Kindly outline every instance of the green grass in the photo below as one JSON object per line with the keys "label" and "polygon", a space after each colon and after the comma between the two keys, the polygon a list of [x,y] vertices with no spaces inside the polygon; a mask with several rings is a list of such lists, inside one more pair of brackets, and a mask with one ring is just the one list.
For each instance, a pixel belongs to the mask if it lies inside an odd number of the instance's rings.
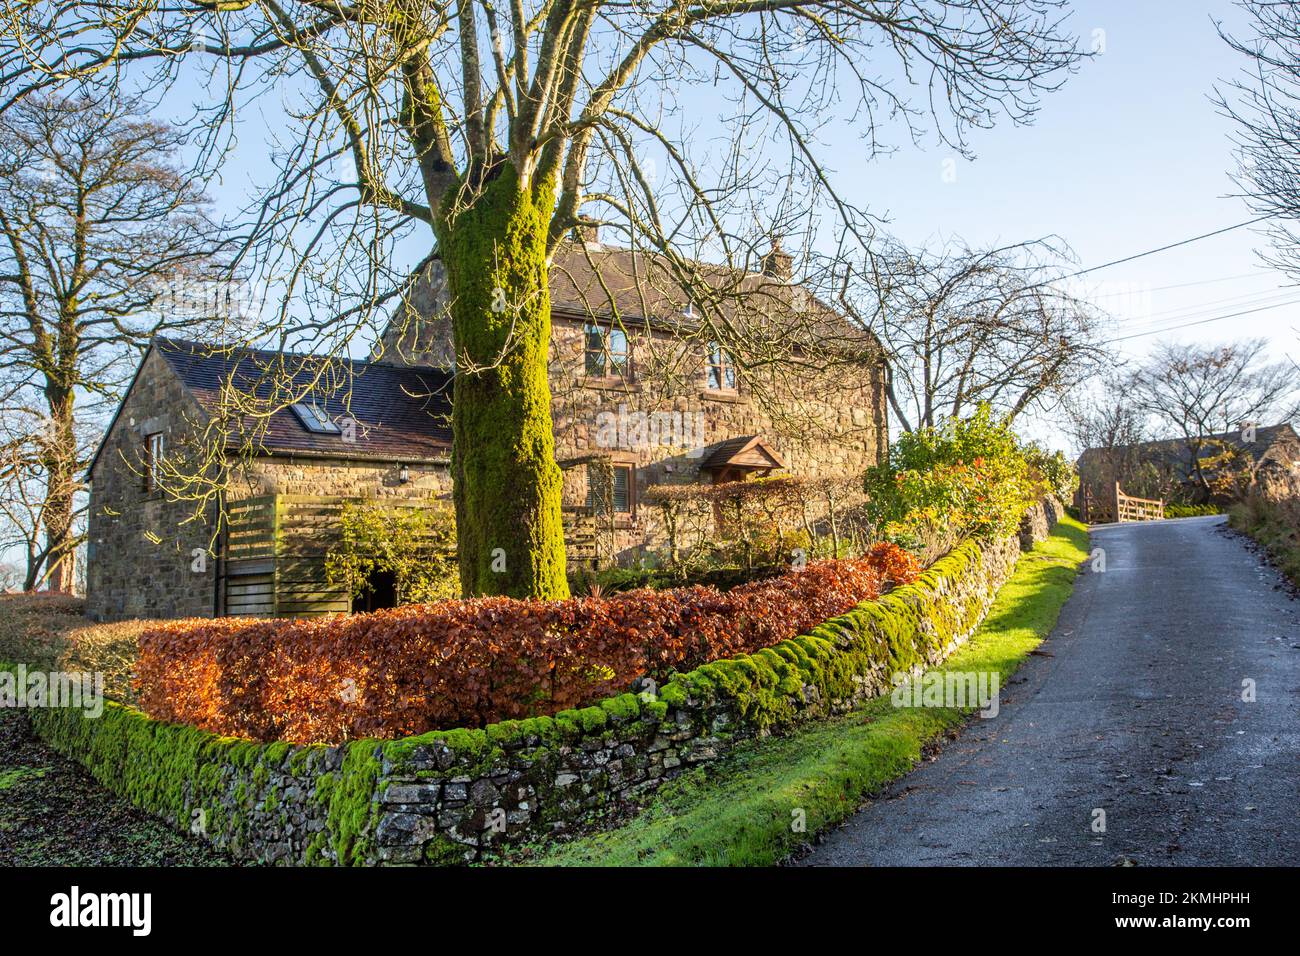
{"label": "green grass", "polygon": [[[818,831],[842,821],[884,785],[908,772],[919,760],[924,748],[963,725],[970,712],[951,708],[897,708],[886,697],[873,699],[843,718],[808,725],[787,736],[747,742],[721,761],[684,775],[656,792],[647,808],[625,825],[550,848],[522,850],[505,861],[542,865],[769,865],[780,861]],[[1067,517],[1049,539],[1022,557],[977,634],[938,670],[999,671],[1003,684],[1051,630],[1074,585],[1077,569],[1088,554],[1086,529]],[[794,824],[802,816],[805,832],[796,832]]]}
{"label": "green grass", "polygon": [[1293,498],[1280,501],[1268,500],[1255,496],[1246,501],[1233,505],[1229,512],[1229,522],[1232,527],[1251,536],[1264,548],[1273,564],[1295,585],[1300,586],[1300,502]]}

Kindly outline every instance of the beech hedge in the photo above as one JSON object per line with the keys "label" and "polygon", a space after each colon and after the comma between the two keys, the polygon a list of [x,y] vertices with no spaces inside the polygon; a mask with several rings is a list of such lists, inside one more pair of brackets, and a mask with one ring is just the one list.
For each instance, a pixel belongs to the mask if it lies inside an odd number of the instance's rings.
{"label": "beech hedge", "polygon": [[170,622],[141,634],[137,682],[141,709],[150,716],[240,738],[308,743],[332,743],[364,737],[396,738],[451,727],[481,727],[497,721],[552,714],[626,691],[642,676],[663,684],[675,673],[776,645],[878,596],[886,583],[907,584],[920,572],[913,558],[892,544],[879,544],[863,559],[812,562],[805,568],[722,592],[699,586],[662,591],[638,590],[601,598],[576,598],[555,602],[499,598],[455,600],[340,618],[244,622],[228,619]]}

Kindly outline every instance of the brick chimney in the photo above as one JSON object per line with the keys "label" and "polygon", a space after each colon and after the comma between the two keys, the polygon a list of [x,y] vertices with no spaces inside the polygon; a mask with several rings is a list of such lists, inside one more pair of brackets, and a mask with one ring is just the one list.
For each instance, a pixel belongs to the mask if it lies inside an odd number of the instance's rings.
{"label": "brick chimney", "polygon": [[600,249],[599,234],[599,225],[593,221],[582,220],[573,228],[573,236],[575,240],[591,248]]}
{"label": "brick chimney", "polygon": [[782,281],[789,281],[792,277],[793,257],[782,249],[779,239],[774,239],[771,248],[762,259],[762,271],[763,275]]}

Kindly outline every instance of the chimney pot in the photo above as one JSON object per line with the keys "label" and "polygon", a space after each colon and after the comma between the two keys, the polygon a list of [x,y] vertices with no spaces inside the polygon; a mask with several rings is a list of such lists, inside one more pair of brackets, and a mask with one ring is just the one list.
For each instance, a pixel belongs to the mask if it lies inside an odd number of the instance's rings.
{"label": "chimney pot", "polygon": [[789,281],[792,277],[793,256],[783,250],[779,239],[774,239],[770,250],[762,259],[762,273],[766,276],[783,281]]}

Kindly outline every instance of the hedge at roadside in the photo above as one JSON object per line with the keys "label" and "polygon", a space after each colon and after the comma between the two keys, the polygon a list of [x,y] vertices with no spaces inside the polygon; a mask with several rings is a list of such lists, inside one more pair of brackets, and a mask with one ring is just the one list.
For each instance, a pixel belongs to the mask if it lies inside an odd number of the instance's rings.
{"label": "hedge at roadside", "polygon": [[[689,700],[731,703],[743,721],[764,729],[792,724],[802,708],[799,696],[811,687],[822,699],[843,700],[862,696],[863,684],[873,684],[876,691],[888,686],[893,673],[910,672],[937,662],[980,623],[997,588],[1010,572],[1019,549],[1013,538],[985,544],[967,541],[920,575],[911,584],[822,623],[804,634],[746,656],[712,662],[674,678],[663,690],[660,698],[671,706]],[[1001,561],[990,552],[996,548],[1006,553]]]}
{"label": "hedge at roadside", "polygon": [[804,569],[723,592],[697,587],[548,602],[495,598],[449,601],[344,618],[297,620],[175,622],[149,631],[140,637],[139,692],[141,707],[152,716],[239,737],[298,742],[335,742],[362,737],[400,737],[448,726],[481,726],[495,721],[554,713],[626,690],[640,677],[666,678],[706,662],[770,647],[880,594],[881,580],[905,583],[918,573],[914,560],[894,545],[879,545],[864,559],[814,562]]}
{"label": "hedge at roadside", "polygon": [[[437,788],[440,780],[494,778],[510,765],[507,755],[526,753],[539,782],[596,747],[609,747],[614,740],[651,741],[694,721],[716,736],[711,715],[725,711],[735,717],[717,739],[722,751],[728,742],[832,711],[832,701],[876,694],[888,687],[890,674],[939,659],[954,642],[974,628],[1019,551],[1013,539],[986,544],[966,543],[911,583],[772,648],[707,665],[673,678],[653,701],[625,694],[549,717],[504,721],[480,730],[437,731],[392,741],[359,740],[337,747],[253,743],[151,719],[140,712],[110,702],[98,720],[73,709],[32,711],[34,728],[56,750],[84,764],[103,785],[187,831],[201,820],[205,837],[239,857],[280,862],[362,864],[388,860],[383,831],[385,796],[391,786]],[[586,807],[569,807],[570,792],[537,785],[527,824],[513,824],[502,839],[536,838],[540,822],[580,818]],[[422,848],[423,860],[459,861],[470,851],[446,833],[440,818],[475,809],[418,803],[432,827]],[[595,793],[601,802],[619,799],[615,793]],[[427,769],[431,753],[438,769]]]}
{"label": "hedge at roadside", "polygon": [[1169,503],[1164,506],[1164,517],[1169,519],[1178,518],[1208,516],[1220,514],[1223,509],[1216,505],[1210,504],[1185,504]]}

